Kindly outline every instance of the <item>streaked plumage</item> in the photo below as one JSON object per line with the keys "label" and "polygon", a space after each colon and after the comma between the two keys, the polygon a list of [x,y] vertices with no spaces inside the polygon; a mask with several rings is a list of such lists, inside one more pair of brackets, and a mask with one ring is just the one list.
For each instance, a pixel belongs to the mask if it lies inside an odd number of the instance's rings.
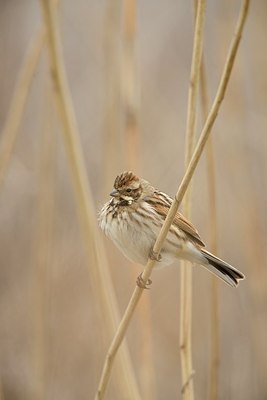
{"label": "streaked plumage", "polygon": [[[106,235],[111,239],[127,258],[136,263],[146,264],[151,250],[159,233],[161,227],[170,207],[172,200],[168,195],[155,189],[150,183],[143,179],[138,177],[131,172],[125,172],[115,178],[114,187],[110,195],[112,196],[111,200],[104,205],[99,215],[99,225]],[[218,276],[231,286],[237,286],[239,280],[244,279],[244,275],[234,267],[210,253],[205,249],[205,245],[201,239],[198,232],[192,224],[179,213],[177,212],[161,251],[161,260],[155,263],[157,267],[161,267],[169,265],[178,259],[185,259],[195,263],[200,264]]]}

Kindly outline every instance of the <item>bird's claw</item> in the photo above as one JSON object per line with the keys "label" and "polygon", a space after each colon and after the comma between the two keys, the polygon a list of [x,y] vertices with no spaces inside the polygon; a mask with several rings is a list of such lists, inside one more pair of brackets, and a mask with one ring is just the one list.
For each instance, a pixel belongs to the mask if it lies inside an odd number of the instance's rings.
{"label": "bird's claw", "polygon": [[145,282],[142,276],[142,272],[137,278],[136,282],[137,286],[143,289],[151,289],[147,286],[150,286],[152,284],[152,280],[150,278]]}
{"label": "bird's claw", "polygon": [[156,254],[153,250],[153,248],[151,248],[149,253],[149,257],[150,259],[155,261],[160,262],[162,258],[161,254]]}

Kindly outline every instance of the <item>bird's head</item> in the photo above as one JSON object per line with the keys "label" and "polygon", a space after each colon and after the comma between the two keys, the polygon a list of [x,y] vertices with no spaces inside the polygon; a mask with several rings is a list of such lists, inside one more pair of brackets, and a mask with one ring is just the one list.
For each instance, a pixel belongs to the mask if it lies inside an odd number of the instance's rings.
{"label": "bird's head", "polygon": [[140,200],[153,193],[154,189],[148,182],[138,177],[131,172],[126,171],[117,176],[115,180],[113,190],[109,195],[116,199],[119,204],[125,206],[130,205],[134,202],[138,202]]}

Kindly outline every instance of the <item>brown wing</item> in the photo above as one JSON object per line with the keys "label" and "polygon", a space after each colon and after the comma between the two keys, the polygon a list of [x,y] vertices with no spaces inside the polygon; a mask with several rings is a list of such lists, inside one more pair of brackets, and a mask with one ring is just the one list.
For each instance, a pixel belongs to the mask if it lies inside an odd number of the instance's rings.
{"label": "brown wing", "polygon": [[[174,219],[173,224],[175,225],[185,233],[189,240],[190,240],[195,244],[202,247],[205,247],[205,245],[201,239],[199,233],[195,228],[181,213],[177,212]],[[159,214],[161,214],[165,218],[168,212],[172,202],[172,198],[171,198],[164,193],[157,190],[155,190],[155,194],[152,198],[145,200],[154,206]]]}
{"label": "brown wing", "polygon": [[192,241],[192,242],[201,246],[201,247],[205,247],[205,245],[201,239],[199,234],[198,232],[192,224],[192,223],[187,220],[181,213],[177,212],[175,216],[174,221],[173,223],[176,225],[187,234]]}

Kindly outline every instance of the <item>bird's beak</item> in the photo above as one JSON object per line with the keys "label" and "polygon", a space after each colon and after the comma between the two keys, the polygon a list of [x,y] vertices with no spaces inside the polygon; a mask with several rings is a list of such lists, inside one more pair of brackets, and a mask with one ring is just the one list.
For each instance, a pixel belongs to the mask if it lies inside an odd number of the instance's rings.
{"label": "bird's beak", "polygon": [[114,197],[118,197],[119,195],[119,193],[114,187],[112,191],[110,194],[110,196]]}

